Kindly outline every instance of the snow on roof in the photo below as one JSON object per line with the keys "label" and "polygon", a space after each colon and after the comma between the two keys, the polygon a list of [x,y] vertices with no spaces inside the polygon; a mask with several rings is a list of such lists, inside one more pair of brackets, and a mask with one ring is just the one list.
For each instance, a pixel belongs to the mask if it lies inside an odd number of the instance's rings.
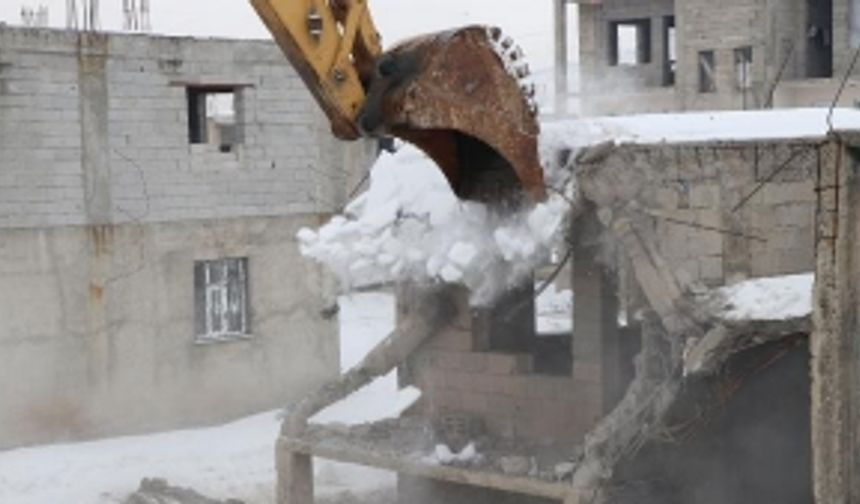
{"label": "snow on roof", "polygon": [[[654,114],[608,117],[583,118],[544,123],[543,141],[552,144],[564,144],[570,147],[585,147],[606,142],[642,144],[703,142],[710,141],[745,141],[791,139],[819,139],[825,137],[830,128],[828,121],[829,110],[825,108],[807,108],[752,111],[736,111]],[[834,130],[860,130],[860,110],[842,108],[833,110],[832,124]]]}
{"label": "snow on roof", "polygon": [[812,310],[812,293],[814,281],[814,273],[801,274],[752,279],[729,286],[717,289],[717,297],[723,302],[719,313],[723,319],[736,321],[747,320],[785,320],[804,317],[810,315]]}

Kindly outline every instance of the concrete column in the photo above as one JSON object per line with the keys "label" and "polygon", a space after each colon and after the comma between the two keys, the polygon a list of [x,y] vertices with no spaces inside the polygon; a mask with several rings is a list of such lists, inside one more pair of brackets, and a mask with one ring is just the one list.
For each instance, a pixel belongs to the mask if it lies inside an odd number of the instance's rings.
{"label": "concrete column", "polygon": [[568,91],[568,52],[567,29],[567,8],[568,0],[552,0],[554,4],[555,76],[555,110],[557,115],[566,115],[567,111]]}
{"label": "concrete column", "polygon": [[618,322],[618,301],[615,274],[598,262],[599,245],[596,241],[600,227],[593,212],[589,211],[581,216],[574,224],[572,238],[574,243],[572,288],[574,293],[573,366],[574,378],[582,383],[581,387],[591,387],[595,398],[599,399],[601,411],[596,413],[608,413],[621,397],[620,352]]}
{"label": "concrete column", "polygon": [[314,504],[313,468],[312,456],[293,452],[279,442],[276,451],[277,485],[277,504]]}
{"label": "concrete column", "polygon": [[110,224],[112,220],[111,177],[108,125],[108,90],[106,70],[108,47],[108,39],[105,35],[90,33],[80,33],[78,58],[81,129],[82,161],[85,195],[85,206],[88,222],[95,225],[103,225]]}
{"label": "concrete column", "polygon": [[838,138],[832,138],[821,150],[819,167],[816,242],[816,280],[813,308],[813,333],[810,341],[812,358],[812,419],[813,481],[816,502],[823,504],[844,504],[860,502],[860,352],[860,322],[860,297],[857,290],[860,286],[860,187],[860,150],[844,145]]}

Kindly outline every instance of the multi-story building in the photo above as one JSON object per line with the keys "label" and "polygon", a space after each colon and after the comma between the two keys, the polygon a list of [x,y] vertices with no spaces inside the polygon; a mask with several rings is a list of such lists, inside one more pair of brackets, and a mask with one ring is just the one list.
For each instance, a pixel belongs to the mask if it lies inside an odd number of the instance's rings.
{"label": "multi-story building", "polygon": [[[733,0],[729,2],[710,2],[703,0],[609,0],[587,1],[556,0],[558,41],[565,40],[567,6],[576,3],[579,14],[579,62],[581,69],[580,103],[586,114],[608,114],[694,110],[753,109],[776,107],[830,106],[852,64],[860,44],[860,2],[853,0],[834,0],[774,2],[767,0]],[[853,107],[860,96],[857,79],[860,69],[853,68],[840,104]]]}
{"label": "multi-story building", "polygon": [[0,26],[0,425],[0,446],[210,423],[285,404],[302,392],[338,373],[338,339],[332,285],[323,270],[300,257],[295,236],[300,227],[317,225],[343,203],[351,175],[363,158],[363,145],[348,146],[335,141],[312,98],[276,46],[268,42],[100,34]]}

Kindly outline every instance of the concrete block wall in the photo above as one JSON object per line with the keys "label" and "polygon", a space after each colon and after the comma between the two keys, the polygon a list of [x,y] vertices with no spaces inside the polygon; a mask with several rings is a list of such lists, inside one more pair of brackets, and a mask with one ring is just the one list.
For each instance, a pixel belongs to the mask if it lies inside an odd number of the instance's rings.
{"label": "concrete block wall", "polygon": [[462,328],[447,331],[438,335],[412,356],[409,364],[411,380],[423,393],[420,412],[442,426],[448,418],[474,418],[479,420],[488,433],[505,438],[516,438],[548,443],[561,439],[578,439],[597,423],[602,414],[601,397],[597,389],[601,379],[586,366],[580,367],[574,364],[574,375],[567,377],[537,375],[532,372],[531,355],[474,351],[471,329]]}
{"label": "concrete block wall", "polygon": [[[204,227],[192,221],[159,224],[5,230],[0,245],[0,389],[0,447],[211,424],[282,406],[339,372],[339,356],[336,319],[320,316],[331,304],[326,273],[318,266],[301,259],[295,237],[298,228],[319,223],[311,216],[209,220]],[[195,342],[193,261],[225,257],[248,257],[251,333],[248,339],[206,344]]]}
{"label": "concrete block wall", "polygon": [[718,143],[681,145],[621,146],[604,161],[601,170],[634,171],[646,181],[637,193],[644,217],[653,224],[663,254],[685,280],[698,281],[714,286],[745,278],[806,272],[814,270],[814,212],[816,197],[814,182],[820,155],[820,144],[810,141],[782,141],[767,143]]}
{"label": "concrete block wall", "polygon": [[[263,41],[240,41],[120,35],[82,34],[66,31],[0,27],[0,149],[2,156],[0,227],[33,227],[91,223],[162,222],[179,220],[330,212],[343,202],[349,171],[363,171],[368,159],[363,145],[338,143],[330,134],[328,124],[305,87],[274,43]],[[241,141],[231,152],[221,153],[216,146],[189,144],[187,85],[233,86],[237,94],[237,120]]]}
{"label": "concrete block wall", "polygon": [[[536,372],[527,334],[517,335],[517,340],[526,350],[518,352],[487,348],[487,326],[481,322],[483,310],[470,308],[465,291],[449,293],[449,299],[457,309],[458,314],[449,326],[438,333],[410,356],[400,375],[403,384],[413,384],[422,390],[422,398],[415,412],[433,421],[442,435],[452,437],[448,442],[469,441],[485,433],[504,438],[550,444],[560,439],[577,441],[594,426],[611,405],[607,393],[606,342],[611,338],[603,324],[606,320],[584,317],[573,336],[573,365],[570,374],[544,374]],[[583,260],[576,263],[583,274],[573,278],[575,292],[583,292],[584,302],[576,304],[580,310],[595,310],[599,314],[604,312],[604,298],[596,295],[602,285],[602,277],[589,276]],[[400,295],[399,317],[409,316],[408,296]],[[456,432],[465,425],[471,425],[468,433]],[[611,318],[614,328],[617,318],[617,307]]]}
{"label": "concrete block wall", "polygon": [[[580,59],[583,70],[584,91],[590,98],[583,103],[588,114],[613,114],[691,110],[753,109],[765,107],[771,100],[771,92],[776,86],[777,98],[771,103],[786,107],[829,105],[855,51],[850,45],[851,0],[833,0],[833,25],[834,79],[807,79],[807,2],[800,0],[732,0],[725,2],[711,2],[707,0],[681,0],[667,3],[657,2],[633,3],[626,0],[612,0],[594,4],[580,4]],[[607,22],[612,19],[627,19],[653,15],[652,49],[658,61],[663,43],[659,20],[673,12],[676,18],[677,62],[676,85],[662,89],[659,65],[644,65],[633,67],[607,67]],[[706,50],[714,50],[717,91],[712,93],[700,93],[698,53]],[[752,88],[744,91],[737,86],[734,49],[753,47]],[[850,88],[842,101],[851,107],[859,97]],[[793,89],[799,81],[815,88],[811,91]],[[860,69],[855,69],[855,76],[860,75]]]}
{"label": "concrete block wall", "polygon": [[[597,91],[606,93],[608,88],[615,93],[623,93],[643,88],[660,87],[663,81],[663,55],[665,44],[663,33],[664,16],[673,15],[673,2],[669,0],[651,0],[644,2],[628,0],[613,0],[594,4],[581,4],[579,12],[580,26],[580,59],[583,77],[583,90],[586,94]],[[651,20],[651,62],[633,66],[620,65],[609,66],[609,22],[646,18]]]}

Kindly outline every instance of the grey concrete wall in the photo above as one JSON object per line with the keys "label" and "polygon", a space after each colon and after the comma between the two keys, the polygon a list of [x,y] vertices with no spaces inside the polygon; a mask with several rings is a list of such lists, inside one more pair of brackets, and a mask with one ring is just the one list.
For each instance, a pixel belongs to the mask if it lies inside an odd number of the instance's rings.
{"label": "grey concrete wall", "polygon": [[[808,21],[807,2],[800,0],[735,0],[720,2],[704,0],[679,0],[673,3],[655,1],[634,3],[626,0],[611,0],[600,4],[580,4],[580,57],[583,75],[584,109],[589,115],[696,110],[755,109],[773,105],[778,107],[829,106],[855,54],[850,39],[851,0],[833,0],[833,77],[809,79],[807,74],[808,54]],[[607,23],[612,20],[652,16],[652,45],[654,60],[653,64],[628,67],[607,66]],[[661,89],[660,60],[663,42],[659,20],[673,11],[676,17],[678,58],[676,85]],[[733,50],[749,45],[753,49],[752,86],[746,91],[737,86]],[[699,90],[698,53],[707,49],[715,52],[716,92],[703,94]],[[852,107],[860,98],[855,86],[848,87],[840,103]],[[860,68],[854,68],[853,77],[860,76]]]}
{"label": "grey concrete wall", "polygon": [[[202,225],[192,221],[159,224],[5,230],[0,245],[0,388],[0,447],[49,440],[97,436],[212,423],[283,405],[338,372],[337,320],[320,315],[333,302],[324,271],[300,257],[294,235],[300,226],[317,224],[317,218],[296,216],[215,220]],[[193,261],[223,257],[248,257],[251,333],[248,340],[206,344],[195,343]]]}
{"label": "grey concrete wall", "polygon": [[608,180],[638,181],[632,190],[641,206],[642,217],[652,226],[662,253],[683,280],[715,286],[745,278],[806,272],[814,270],[815,179],[821,154],[816,142],[782,141],[762,143],[711,143],[679,145],[621,146],[602,162],[596,171],[607,172]]}
{"label": "grey concrete wall", "polygon": [[[354,184],[369,161],[367,144],[343,144],[333,139],[326,120],[278,48],[270,42],[91,34],[0,26],[0,384],[0,447],[58,439],[85,437],[216,422],[281,405],[339,372],[337,321],[320,314],[333,303],[331,278],[298,254],[295,234],[301,226],[315,226],[344,202],[348,184]],[[251,337],[245,340],[206,345],[195,344],[193,261],[227,257],[248,257]],[[242,142],[229,152],[220,152],[217,145],[189,144],[186,87],[190,85],[226,85],[237,87],[237,121]]]}
{"label": "grey concrete wall", "polygon": [[[239,41],[118,35],[89,35],[63,31],[0,27],[0,164],[0,227],[34,227],[88,223],[159,222],[178,220],[330,212],[342,202],[350,172],[364,169],[364,145],[339,143],[330,135],[328,124],[296,73],[273,43],[261,41]],[[236,85],[240,104],[237,119],[243,141],[230,153],[221,153],[216,145],[189,144],[186,90],[187,85]]]}

